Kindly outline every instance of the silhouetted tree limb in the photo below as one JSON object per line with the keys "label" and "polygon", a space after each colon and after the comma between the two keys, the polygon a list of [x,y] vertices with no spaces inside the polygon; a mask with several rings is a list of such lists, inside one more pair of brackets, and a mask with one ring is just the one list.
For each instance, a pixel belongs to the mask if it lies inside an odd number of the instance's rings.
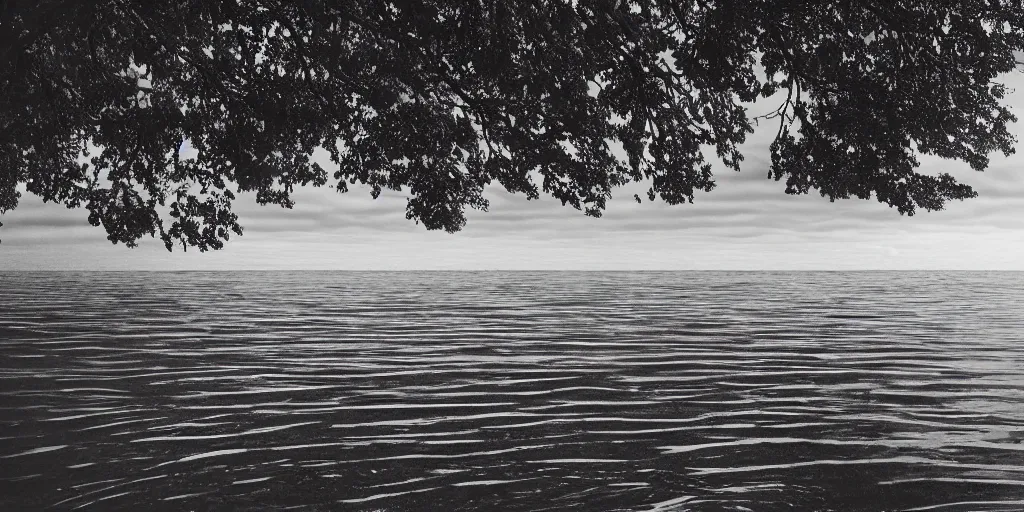
{"label": "silhouetted tree limb", "polygon": [[[996,78],[1020,64],[1015,53],[1024,50],[1024,11],[1017,2],[993,0],[941,1],[618,0],[171,0],[3,0],[0,27],[0,214],[17,206],[20,186],[46,200],[88,210],[91,224],[104,227],[111,241],[134,245],[143,235],[159,236],[166,245],[216,249],[241,228],[231,206],[237,191],[255,192],[258,203],[291,207],[294,186],[333,184],[340,192],[357,183],[369,186],[375,198],[384,189],[408,191],[407,216],[431,229],[461,230],[467,208],[487,209],[482,190],[493,183],[535,199],[542,192],[597,217],[615,188],[630,182],[649,182],[648,198],[681,204],[716,186],[701,148],[712,147],[725,165],[738,171],[743,158],[738,149],[758,119],[779,119],[769,176],[786,184],[786,193],[818,192],[828,198],[873,197],[907,214],[977,195],[947,174],[932,176],[917,173],[919,153],[963,161],[976,170],[986,169],[990,152],[1012,153],[1014,141],[1006,126],[1015,119],[1002,102],[1006,91]],[[745,105],[783,91],[785,98],[775,111],[750,119]],[[332,155],[333,175],[310,158],[321,146]],[[624,160],[611,148],[618,143],[625,151]]]}

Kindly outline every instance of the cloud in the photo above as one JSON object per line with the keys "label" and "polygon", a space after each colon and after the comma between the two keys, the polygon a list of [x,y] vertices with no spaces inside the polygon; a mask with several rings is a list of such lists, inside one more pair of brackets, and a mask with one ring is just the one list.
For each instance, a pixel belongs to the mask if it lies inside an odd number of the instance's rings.
{"label": "cloud", "polygon": [[[0,218],[0,269],[245,269],[408,269],[777,269],[936,268],[1024,269],[1024,155],[993,155],[990,169],[980,174],[962,164],[921,156],[922,170],[929,173],[947,172],[978,190],[980,198],[948,204],[944,211],[905,216],[874,200],[842,200],[832,203],[816,194],[793,196],[784,195],[785,184],[766,178],[769,166],[768,146],[775,127],[762,125],[742,148],[746,158],[739,173],[716,166],[716,189],[696,195],[693,204],[671,206],[659,201],[635,204],[633,193],[645,197],[646,185],[634,184],[615,191],[603,218],[593,219],[547,196],[530,201],[494,185],[486,191],[490,211],[467,211],[468,225],[458,235],[427,231],[405,218],[406,195],[389,190],[373,201],[366,187],[355,186],[343,195],[330,188],[296,190],[294,210],[257,205],[251,194],[241,194],[235,206],[246,235],[233,238],[223,251],[201,254],[196,251],[166,253],[159,241],[144,240],[135,251],[109,244],[102,229],[89,227],[85,210],[73,211],[26,195],[17,209]],[[1019,115],[1024,108],[1024,79],[1017,75],[1007,81],[1018,90],[1007,99]],[[1024,131],[1019,124],[1011,128],[1020,136]]]}

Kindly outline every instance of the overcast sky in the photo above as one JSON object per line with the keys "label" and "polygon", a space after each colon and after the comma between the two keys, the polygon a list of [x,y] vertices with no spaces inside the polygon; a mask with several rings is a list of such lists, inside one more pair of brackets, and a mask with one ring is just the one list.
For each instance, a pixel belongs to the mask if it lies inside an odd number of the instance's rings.
{"label": "overcast sky", "polygon": [[[977,189],[980,198],[948,204],[946,210],[906,217],[881,202],[853,199],[832,203],[818,195],[785,196],[784,183],[766,179],[769,162],[768,145],[776,127],[764,125],[742,147],[746,158],[740,174],[717,166],[717,189],[696,196],[694,204],[669,206],[659,201],[636,204],[632,193],[644,195],[645,187],[622,188],[610,202],[604,218],[592,219],[550,198],[532,201],[505,193],[497,184],[489,189],[490,212],[469,211],[467,228],[455,235],[429,231],[404,218],[405,198],[401,193],[387,193],[372,201],[367,190],[355,187],[344,195],[328,188],[299,190],[295,210],[256,205],[252,195],[242,195],[234,205],[246,233],[233,238],[221,252],[167,252],[158,240],[145,239],[136,250],[107,242],[103,229],[88,226],[86,210],[68,210],[25,193],[18,208],[0,217],[0,270],[45,269],[117,270],[124,269],[579,269],[583,270],[766,269],[1024,269],[1024,155],[994,156],[987,172],[975,173],[962,163],[923,158],[923,172],[948,172]],[[1024,118],[1024,76],[1017,74],[1003,80],[1016,90],[1008,99],[1016,115]],[[1019,122],[1011,130],[1024,142],[1024,129]],[[758,114],[775,105],[755,104],[751,113]]]}

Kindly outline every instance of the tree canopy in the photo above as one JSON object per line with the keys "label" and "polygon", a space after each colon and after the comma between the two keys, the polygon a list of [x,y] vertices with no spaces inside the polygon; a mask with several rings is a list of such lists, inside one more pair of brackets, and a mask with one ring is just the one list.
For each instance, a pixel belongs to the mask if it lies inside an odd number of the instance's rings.
{"label": "tree canopy", "polygon": [[[105,227],[109,240],[133,246],[143,236],[158,236],[166,245],[216,249],[241,228],[231,206],[237,191],[254,192],[258,203],[291,207],[294,186],[331,184],[343,192],[355,183],[409,193],[406,216],[430,229],[460,230],[466,208],[487,209],[483,188],[495,184],[533,199],[544,193],[597,217],[616,188],[633,181],[649,184],[648,199],[681,204],[716,185],[702,150],[712,148],[727,168],[739,170],[743,158],[737,148],[757,123],[778,122],[768,174],[793,195],[815,190],[829,198],[874,198],[905,213],[941,209],[948,200],[975,197],[976,192],[949,176],[917,173],[921,153],[962,161],[983,171],[992,152],[1012,153],[1014,140],[1006,126],[1016,119],[1002,102],[1007,89],[996,80],[1019,65],[1014,53],[1024,50],[1024,8],[1015,0],[644,0],[1,0],[0,35],[0,214],[17,207],[21,186],[44,200],[87,209],[90,224]],[[747,113],[750,101],[781,97],[778,109],[758,120]],[[316,148],[326,148],[335,167],[328,171],[310,157]]]}

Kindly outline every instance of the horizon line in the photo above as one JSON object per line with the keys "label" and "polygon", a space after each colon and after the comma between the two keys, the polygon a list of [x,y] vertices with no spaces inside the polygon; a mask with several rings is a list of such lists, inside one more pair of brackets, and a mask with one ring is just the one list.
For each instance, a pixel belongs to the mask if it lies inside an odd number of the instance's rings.
{"label": "horizon line", "polygon": [[0,274],[7,273],[195,273],[260,272],[328,272],[351,273],[474,273],[497,272],[520,273],[700,273],[725,272],[766,273],[770,272],[787,273],[887,272],[979,272],[1024,273],[1024,269],[892,269],[880,268],[858,269],[682,269],[504,269],[500,268],[490,269],[318,269],[288,269],[258,268],[256,269],[0,269]]}

